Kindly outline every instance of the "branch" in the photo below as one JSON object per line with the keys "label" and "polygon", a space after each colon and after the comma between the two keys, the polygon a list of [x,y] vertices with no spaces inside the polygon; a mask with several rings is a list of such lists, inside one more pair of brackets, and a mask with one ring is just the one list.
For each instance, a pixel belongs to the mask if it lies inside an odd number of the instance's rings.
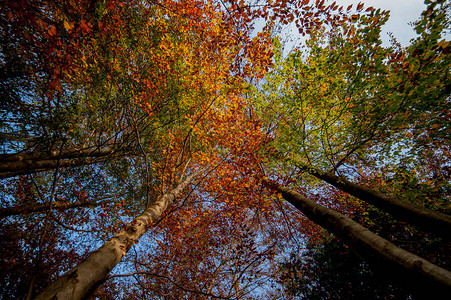
{"label": "branch", "polygon": [[112,275],[107,278],[107,280],[114,278],[129,277],[129,276],[140,275],[147,275],[165,279],[167,280],[176,287],[186,292],[195,293],[210,297],[217,299],[232,299],[229,297],[225,297],[219,296],[201,291],[189,289],[184,287],[181,285],[177,283],[167,276],[161,275],[155,273],[143,271],[137,271],[139,272],[135,272],[126,274],[122,274]]}

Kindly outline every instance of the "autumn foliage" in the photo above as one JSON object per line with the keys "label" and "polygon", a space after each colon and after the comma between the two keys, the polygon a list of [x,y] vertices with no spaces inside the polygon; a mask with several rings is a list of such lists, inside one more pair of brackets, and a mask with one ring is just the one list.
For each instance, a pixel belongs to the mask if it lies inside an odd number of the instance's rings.
{"label": "autumn foliage", "polygon": [[[361,272],[362,278],[381,297],[419,295],[438,284],[437,290],[450,288],[448,237],[396,217],[404,214],[386,210],[340,186],[342,180],[438,214],[449,227],[449,87],[450,43],[440,36],[449,26],[446,1],[432,1],[415,26],[419,36],[405,49],[394,40],[389,46],[380,41],[381,26],[390,18],[388,13],[362,4],[343,6],[331,1],[104,0],[5,1],[0,6],[1,41],[0,128],[2,151],[0,159],[1,231],[1,297],[7,299],[61,296],[73,287],[75,297],[96,297],[100,299],[254,299],[314,295],[324,285],[332,290],[321,297],[345,297],[356,281],[343,281],[344,288],[330,283],[336,272]],[[406,282],[390,281],[390,288],[384,290],[383,271],[367,272],[367,260],[374,264],[374,258],[352,247],[366,262],[362,262],[306,216],[314,214],[289,200],[286,193],[301,194],[323,209],[337,211],[340,219],[356,221],[391,242],[436,264],[442,279],[429,275],[423,286],[406,275]],[[287,54],[280,38],[288,27],[296,28],[296,39],[306,35],[306,42]],[[91,278],[78,277],[78,266],[93,259],[98,266]],[[94,255],[113,252],[107,263]],[[326,229],[340,237],[341,225]],[[338,183],[331,187],[325,175],[335,176]],[[349,269],[337,262],[336,257],[349,260]],[[323,262],[331,256],[333,267]]]}

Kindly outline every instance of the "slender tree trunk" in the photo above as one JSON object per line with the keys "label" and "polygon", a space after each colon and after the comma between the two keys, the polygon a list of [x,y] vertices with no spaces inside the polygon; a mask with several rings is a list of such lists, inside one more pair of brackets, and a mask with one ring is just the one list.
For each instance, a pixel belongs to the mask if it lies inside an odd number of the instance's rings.
{"label": "slender tree trunk", "polygon": [[0,179],[8,178],[17,176],[21,175],[25,175],[37,173],[54,169],[59,168],[74,166],[87,165],[97,163],[103,160],[101,158],[96,158],[92,160],[66,159],[60,160],[58,164],[58,160],[50,160],[32,161],[28,161],[19,163],[15,163],[15,166],[10,169],[8,169],[9,166],[2,168],[4,170],[0,172]]}
{"label": "slender tree trunk", "polygon": [[55,159],[62,158],[70,158],[91,157],[109,155],[115,151],[112,146],[107,146],[103,148],[96,147],[92,148],[68,149],[63,151],[55,150],[49,152],[45,154],[41,153],[37,151],[33,152],[27,152],[11,154],[5,154],[0,156],[0,163],[20,161],[37,160]]}
{"label": "slender tree trunk", "polygon": [[[40,172],[57,168],[58,167],[65,167],[79,165],[85,165],[95,163],[100,160],[92,160],[96,158],[103,158],[118,152],[111,148],[105,148],[103,149],[79,149],[62,151],[61,154],[57,151],[52,151],[49,155],[45,156],[40,155],[40,153],[22,153],[3,156],[0,160],[0,179],[16,176]],[[83,158],[88,159],[92,159],[90,160],[83,160]]]}
{"label": "slender tree trunk", "polygon": [[292,190],[276,183],[272,182],[266,178],[263,180],[274,189],[282,194],[283,198],[289,202],[297,208],[311,220],[334,234],[350,247],[354,251],[362,257],[380,267],[382,266],[387,274],[400,274],[405,281],[418,284],[420,288],[427,286],[441,291],[451,292],[451,272],[439,267],[420,257],[396,246],[343,215],[331,209],[322,206]]}
{"label": "slender tree trunk", "polygon": [[[45,212],[49,209],[49,205],[44,203],[35,203],[33,204],[13,207],[5,208],[0,208],[0,218],[15,215],[19,215],[33,213],[40,213]],[[70,203],[56,202],[52,203],[51,209],[66,209],[82,207],[92,206],[96,207],[106,203],[112,202],[112,200],[106,200],[104,201],[89,201]]]}
{"label": "slender tree trunk", "polygon": [[300,168],[306,171],[310,174],[334,186],[347,193],[373,205],[391,214],[397,218],[417,226],[425,231],[438,233],[447,238],[451,238],[451,216],[422,207],[397,198],[391,197],[378,191],[353,183],[335,175],[328,173],[323,173],[313,168],[305,166]]}
{"label": "slender tree trunk", "polygon": [[101,284],[106,280],[109,273],[121,260],[134,243],[137,243],[139,239],[145,232],[148,227],[157,221],[168,206],[172,204],[174,200],[188,185],[199,173],[194,173],[187,178],[175,188],[169,192],[161,196],[140,215],[136,218],[122,230],[111,238],[106,243],[93,253],[86,259],[57,280],[44,290],[36,299],[39,300],[45,299],[64,300],[84,299]]}

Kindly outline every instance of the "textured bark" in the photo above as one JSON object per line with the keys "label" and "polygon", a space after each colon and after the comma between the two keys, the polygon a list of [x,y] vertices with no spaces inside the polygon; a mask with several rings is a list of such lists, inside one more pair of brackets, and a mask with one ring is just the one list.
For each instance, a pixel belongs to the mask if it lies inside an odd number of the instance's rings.
{"label": "textured bark", "polygon": [[102,149],[83,149],[67,150],[59,152],[60,151],[52,151],[49,155],[43,156],[39,153],[23,153],[8,155],[4,155],[0,160],[0,179],[21,175],[30,174],[44,171],[54,169],[58,167],[65,167],[79,165],[85,165],[95,163],[99,161],[94,158],[102,158],[117,153],[113,148],[104,148]]}
{"label": "textured bark", "polygon": [[[95,163],[101,160],[96,160],[84,161],[73,159],[67,160],[60,160],[58,163],[58,160],[27,161],[22,163],[14,163],[14,167],[10,165],[1,167],[4,171],[0,171],[0,179],[8,178],[17,176],[37,173],[54,169],[58,168],[62,168],[71,166],[82,165],[87,165]],[[12,167],[9,170],[8,167]]]}
{"label": "textured bark", "polygon": [[417,226],[425,231],[438,233],[447,238],[451,238],[451,216],[422,207],[397,198],[391,197],[378,191],[353,183],[342,178],[329,173],[322,173],[314,168],[306,167],[300,167],[310,174],[336,187],[345,192],[377,207],[391,214],[396,218]]}
{"label": "textured bark", "polygon": [[93,253],[86,259],[50,285],[35,299],[39,300],[48,299],[58,300],[57,299],[66,300],[83,299],[90,295],[92,291],[105,281],[110,272],[121,260],[134,243],[137,243],[139,239],[145,232],[148,227],[159,219],[168,206],[172,204],[174,200],[188,185],[198,173],[194,173],[172,190],[161,196],[140,215],[136,218],[122,230],[111,238],[106,243]]}
{"label": "textured bark", "polygon": [[46,154],[45,155],[39,152],[28,152],[12,154],[5,154],[0,157],[0,163],[10,162],[32,160],[44,160],[48,159],[69,158],[91,157],[108,155],[114,152],[113,147],[105,147],[103,148],[92,148],[70,149],[61,151],[57,150],[51,151]]}
{"label": "textured bark", "polygon": [[304,197],[300,194],[292,190],[278,184],[265,179],[265,182],[282,194],[283,198],[289,202],[297,208],[311,220],[334,234],[360,256],[379,267],[383,267],[387,274],[400,274],[404,280],[413,283],[419,283],[422,288],[432,288],[443,291],[451,292],[451,272],[439,267],[420,257],[396,246],[343,215],[331,209],[322,206]]}
{"label": "textured bark", "polygon": [[[49,208],[49,205],[44,203],[36,203],[28,205],[14,207],[4,208],[0,208],[0,218],[15,215],[19,215],[33,213],[47,212]],[[51,209],[66,209],[82,207],[93,206],[99,206],[106,203],[112,202],[112,200],[108,200],[104,201],[86,201],[82,202],[68,203],[56,202],[52,203]]]}

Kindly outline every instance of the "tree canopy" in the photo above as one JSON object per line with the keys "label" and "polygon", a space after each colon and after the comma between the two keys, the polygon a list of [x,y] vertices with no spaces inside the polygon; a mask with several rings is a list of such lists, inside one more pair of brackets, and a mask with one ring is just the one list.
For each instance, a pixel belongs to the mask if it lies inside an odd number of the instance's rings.
{"label": "tree canopy", "polygon": [[[7,0],[0,4],[1,33],[0,132],[2,151],[0,155],[1,237],[0,294],[2,299],[282,299],[292,297],[303,299],[356,299],[369,293],[376,299],[440,298],[451,291],[451,251],[450,60],[451,45],[444,34],[450,27],[449,2],[442,0],[431,1],[414,26],[418,36],[405,48],[394,39],[388,45],[381,42],[381,27],[390,17],[388,12],[362,4],[344,7],[333,1],[138,0],[100,0],[78,1]],[[294,38],[306,40],[287,54],[282,41],[287,25],[298,29]]]}

